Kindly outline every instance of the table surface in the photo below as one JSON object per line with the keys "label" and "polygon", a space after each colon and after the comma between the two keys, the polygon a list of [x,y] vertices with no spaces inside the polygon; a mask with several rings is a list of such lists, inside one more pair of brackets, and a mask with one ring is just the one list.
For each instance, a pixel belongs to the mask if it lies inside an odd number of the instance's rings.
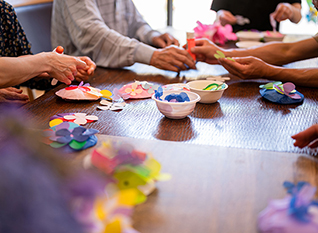
{"label": "table surface", "polygon": [[[286,193],[281,184],[286,180],[294,182],[303,180],[317,186],[317,159],[312,156],[316,151],[305,149],[301,150],[294,147],[290,136],[316,123],[318,91],[312,88],[297,87],[298,91],[305,95],[304,103],[297,105],[277,105],[262,99],[259,93],[259,85],[268,82],[264,80],[243,81],[232,77],[228,82],[229,87],[224,93],[223,97],[215,104],[197,104],[195,111],[183,120],[171,120],[165,117],[157,110],[154,100],[148,99],[127,101],[128,105],[123,111],[98,111],[99,101],[64,101],[53,94],[64,85],[58,87],[23,107],[27,112],[26,117],[36,122],[39,128],[48,128],[49,117],[59,113],[74,112],[83,112],[99,116],[98,122],[88,124],[84,127],[100,129],[99,143],[109,138],[128,141],[140,150],[151,152],[162,164],[163,171],[172,174],[172,180],[158,183],[156,191],[150,195],[145,203],[136,207],[133,217],[134,227],[141,232],[161,233],[190,232],[232,233],[236,232],[253,233],[257,232],[257,216],[267,205],[269,200],[283,198]],[[112,90],[130,82],[147,80],[157,84],[180,83],[213,75],[227,75],[226,70],[220,66],[198,63],[198,70],[177,73],[159,70],[153,67],[139,64],[123,69],[110,69],[98,68],[94,76],[88,81],[92,86],[102,89]],[[317,66],[317,59],[287,65],[291,67]],[[79,159],[88,154],[91,148],[78,154]]]}
{"label": "table surface", "polygon": [[[259,93],[259,85],[269,82],[265,80],[239,80],[232,77],[230,81],[227,81],[228,87],[219,101],[213,104],[197,104],[195,110],[188,117],[178,120],[172,120],[165,117],[158,111],[155,103],[152,99],[128,100],[125,109],[121,111],[102,111],[97,109],[100,101],[66,101],[56,96],[55,91],[66,86],[61,85],[43,96],[28,104],[24,108],[32,119],[43,129],[48,128],[49,118],[54,115],[60,113],[85,112],[99,117],[99,121],[85,125],[86,127],[97,129],[103,134],[144,139],[153,139],[184,142],[193,144],[218,146],[286,152],[298,152],[310,154],[316,154],[316,150],[294,148],[291,136],[303,130],[317,122],[317,108],[318,92],[315,88],[295,87],[298,91],[304,94],[305,98],[303,104],[283,105],[275,104],[263,99]],[[92,86],[101,89],[113,90],[136,80],[147,81],[162,85],[169,83],[184,83],[188,81],[213,75],[227,74],[225,69],[219,65],[209,65],[202,63],[197,63],[198,70],[182,72],[178,75],[173,72],[163,71],[147,65],[137,64],[126,69],[111,69],[97,68],[94,76],[88,81]],[[317,59],[303,62],[308,65],[317,64]],[[305,65],[296,63],[292,67]]]}
{"label": "table surface", "polygon": [[[267,205],[270,200],[285,198],[286,192],[282,185],[284,181],[296,182],[301,181],[306,181],[318,187],[317,173],[318,169],[317,159],[311,156],[284,152],[274,152],[203,145],[204,146],[174,142],[121,137],[98,135],[100,145],[102,141],[113,140],[118,140],[132,144],[138,151],[150,152],[162,165],[162,172],[171,174],[172,179],[164,182],[158,182],[156,191],[149,196],[146,202],[136,207],[133,216],[133,225],[135,229],[143,233],[174,233],[178,232],[183,233],[235,233],[239,232],[250,233],[257,233],[257,216]],[[79,161],[93,149],[89,149],[78,154]]]}

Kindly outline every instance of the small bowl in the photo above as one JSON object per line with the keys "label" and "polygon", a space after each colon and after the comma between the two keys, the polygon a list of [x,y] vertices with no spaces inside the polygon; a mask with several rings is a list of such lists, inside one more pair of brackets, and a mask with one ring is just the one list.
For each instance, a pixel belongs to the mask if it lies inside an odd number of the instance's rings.
{"label": "small bowl", "polygon": [[224,88],[220,90],[202,90],[210,84],[215,83],[220,85],[224,83],[220,81],[202,80],[195,80],[197,81],[193,81],[186,83],[189,85],[190,89],[190,91],[195,93],[199,95],[201,98],[200,103],[214,103],[218,101],[222,96],[225,89],[226,90],[228,87],[228,86],[225,82],[225,88]]}
{"label": "small bowl", "polygon": [[283,40],[285,36],[285,35],[278,32],[270,31],[267,31],[263,32],[264,37],[264,41],[266,42],[277,41],[283,41]]}
{"label": "small bowl", "polygon": [[172,94],[179,94],[182,92],[186,92],[189,97],[190,101],[180,102],[170,102],[159,100],[155,98],[155,93],[152,97],[153,101],[154,99],[155,101],[159,111],[168,118],[175,119],[180,119],[184,118],[188,115],[193,111],[195,107],[197,102],[200,101],[200,97],[198,94],[188,91],[178,91],[170,90],[168,91],[163,91],[163,95],[161,97],[163,100],[167,95]]}

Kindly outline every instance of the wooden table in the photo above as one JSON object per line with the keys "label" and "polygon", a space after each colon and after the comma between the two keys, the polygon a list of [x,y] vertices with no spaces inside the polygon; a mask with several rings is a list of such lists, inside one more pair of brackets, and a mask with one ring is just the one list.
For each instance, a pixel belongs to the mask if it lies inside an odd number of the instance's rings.
{"label": "wooden table", "polygon": [[[103,141],[110,140],[118,140],[130,143],[141,151],[150,152],[162,165],[162,172],[172,174],[172,180],[157,183],[157,190],[149,196],[146,202],[136,207],[133,216],[133,227],[142,233],[179,233],[240,233],[257,233],[257,216],[267,205],[270,200],[283,198],[287,194],[282,185],[284,181],[307,181],[318,187],[317,171],[317,160],[311,156],[292,153],[273,152],[257,150],[241,149],[204,145],[199,146],[194,144],[174,142],[110,136],[104,135],[99,135],[99,144]],[[80,153],[79,158],[89,153],[92,149]]]}
{"label": "wooden table", "polygon": [[[162,163],[163,171],[172,174],[172,180],[165,182],[159,182],[157,191],[150,195],[145,203],[136,207],[133,217],[134,227],[141,232],[162,233],[188,232],[209,233],[235,233],[239,232],[250,233],[257,233],[257,215],[266,207],[269,200],[283,198],[286,193],[281,184],[286,180],[294,182],[305,180],[317,187],[317,159],[311,155],[317,152],[307,149],[300,150],[294,147],[290,136],[308,127],[317,122],[317,109],[318,91],[312,88],[298,87],[296,89],[305,95],[305,101],[299,105],[276,105],[261,98],[258,85],[268,82],[264,80],[256,80],[244,81],[233,78],[228,82],[229,88],[224,93],[223,97],[215,104],[198,104],[192,114],[181,120],[171,120],[165,117],[158,111],[154,102],[150,99],[127,101],[128,106],[120,112],[96,110],[100,102],[69,102],[56,97],[54,92],[65,86],[58,87],[25,106],[27,117],[34,120],[40,129],[48,128],[49,118],[57,113],[74,112],[83,112],[99,116],[99,120],[84,127],[100,129],[99,143],[109,138],[127,141],[141,150],[150,152]],[[198,63],[198,70],[182,72],[178,75],[174,72],[162,71],[150,66],[138,64],[125,69],[108,69],[98,68],[94,76],[88,81],[92,86],[102,89],[112,90],[135,80],[152,82],[163,85],[169,83],[185,82],[211,75],[224,75],[228,74],[221,66]],[[299,63],[290,64],[289,67],[317,66],[317,60],[313,59]],[[78,158],[87,154],[91,149],[79,153]]]}
{"label": "wooden table", "polygon": [[[302,104],[294,105],[281,105],[272,103],[265,100],[259,95],[259,85],[268,82],[264,80],[256,80],[244,81],[233,78],[228,83],[229,87],[218,102],[213,104],[202,104],[198,103],[193,113],[181,120],[172,120],[165,117],[159,112],[154,101],[150,99],[136,100],[127,100],[128,106],[122,111],[103,111],[96,109],[100,101],[88,102],[90,101],[73,102],[62,100],[53,93],[64,86],[61,86],[47,93],[43,96],[28,104],[24,108],[29,113],[29,117],[39,124],[39,128],[47,128],[50,117],[58,113],[75,112],[83,112],[100,117],[98,121],[87,125],[87,127],[96,128],[103,134],[144,139],[151,139],[176,141],[200,145],[208,145],[250,149],[287,152],[300,152],[314,155],[316,151],[305,149],[301,150],[293,146],[292,135],[301,131],[317,122],[317,108],[318,94],[317,89],[301,87],[296,89],[305,95],[305,99]],[[138,64],[126,69],[109,69],[99,68],[89,82],[92,86],[102,89],[112,90],[130,82],[146,80],[158,84],[185,82],[210,75],[218,75],[227,73],[225,69],[218,65],[209,65],[199,62],[197,70],[178,73],[166,71],[161,71],[153,67]],[[317,63],[317,60],[306,61],[306,64]]]}

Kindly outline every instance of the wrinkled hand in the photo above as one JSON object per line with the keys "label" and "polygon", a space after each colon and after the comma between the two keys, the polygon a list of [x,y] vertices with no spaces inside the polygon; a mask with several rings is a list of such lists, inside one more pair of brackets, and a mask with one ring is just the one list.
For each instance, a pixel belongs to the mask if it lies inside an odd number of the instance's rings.
{"label": "wrinkled hand", "polygon": [[[157,49],[153,54],[150,63],[150,65],[154,66],[160,69],[168,70],[178,72],[181,70],[186,70],[190,68],[192,69],[196,69],[194,60],[192,58],[189,53],[185,50],[180,48],[173,45],[170,46],[163,49]],[[186,64],[189,68],[188,68],[184,65]]]}
{"label": "wrinkled hand", "polygon": [[236,57],[238,58],[232,57],[236,61],[235,62],[225,58],[220,58],[219,61],[222,66],[230,73],[242,79],[252,79],[257,78],[266,77],[272,66],[266,63],[260,59],[259,58],[251,57]]}
{"label": "wrinkled hand", "polygon": [[171,35],[168,33],[164,33],[159,36],[153,37],[152,40],[152,44],[157,47],[159,48],[163,48],[167,47],[171,45],[175,45],[178,46],[180,45],[177,39],[176,39]]}
{"label": "wrinkled hand", "polygon": [[269,14],[278,22],[279,22],[283,21],[287,19],[291,19],[293,16],[293,14],[292,5],[288,3],[279,3],[276,8],[276,9],[273,13]]}
{"label": "wrinkled hand", "polygon": [[29,102],[29,98],[27,95],[23,94],[22,95],[22,90],[11,87],[7,88],[0,89],[0,104],[12,104],[20,106],[25,104]]}
{"label": "wrinkled hand", "polygon": [[308,146],[311,148],[316,148],[318,145],[318,141],[315,140],[318,139],[318,124],[316,124],[299,133],[292,136],[291,137],[297,141],[294,142],[294,146],[301,148]]}
{"label": "wrinkled hand", "polygon": [[227,24],[234,25],[237,23],[237,19],[236,18],[230,11],[224,10],[219,10],[217,13],[218,17],[218,21],[219,20],[221,25],[224,26]]}
{"label": "wrinkled hand", "polygon": [[89,77],[91,77],[93,75],[96,68],[96,64],[88,57],[84,56],[85,57],[78,57],[81,61],[85,62],[87,66],[85,69],[78,69],[78,72],[76,76],[75,77],[76,80],[80,82],[81,81],[87,81]]}
{"label": "wrinkled hand", "polygon": [[202,39],[196,39],[195,42],[196,47],[192,48],[191,47],[191,52],[195,54],[196,56],[196,60],[198,61],[202,61],[211,64],[219,64],[218,60],[214,57],[214,55],[216,52],[218,50],[222,52],[224,52],[224,50],[219,47],[209,40],[204,38]]}
{"label": "wrinkled hand", "polygon": [[49,68],[47,72],[50,76],[68,85],[70,85],[74,78],[78,73],[77,70],[82,69],[88,69],[87,67],[88,65],[83,61],[81,59],[66,55],[59,54],[54,52],[50,52],[48,56],[49,56],[48,62]]}

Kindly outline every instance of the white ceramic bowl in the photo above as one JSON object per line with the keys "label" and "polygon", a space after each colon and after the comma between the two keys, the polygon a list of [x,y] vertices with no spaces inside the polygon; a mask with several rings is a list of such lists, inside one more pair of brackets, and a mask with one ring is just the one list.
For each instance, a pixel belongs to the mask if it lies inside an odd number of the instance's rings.
{"label": "white ceramic bowl", "polygon": [[189,85],[190,89],[190,91],[195,93],[199,95],[201,98],[200,103],[214,103],[218,101],[222,96],[224,91],[225,90],[229,87],[228,86],[225,82],[225,88],[220,90],[202,90],[210,84],[214,83],[218,84],[222,84],[224,83],[220,81],[202,80],[195,80],[197,81],[193,81],[186,83]]}
{"label": "white ceramic bowl", "polygon": [[188,115],[193,111],[195,107],[197,102],[200,101],[200,97],[198,94],[188,91],[178,91],[170,90],[168,91],[164,91],[162,97],[161,95],[161,99],[164,99],[167,95],[172,94],[179,94],[182,92],[186,92],[189,97],[190,101],[180,102],[170,102],[159,100],[155,98],[155,93],[152,97],[153,100],[155,100],[157,106],[159,111],[164,115],[169,118],[174,119],[180,119],[184,118]]}
{"label": "white ceramic bowl", "polygon": [[240,31],[236,33],[237,36],[240,41],[259,41],[263,38],[263,34],[261,32],[247,31]]}

